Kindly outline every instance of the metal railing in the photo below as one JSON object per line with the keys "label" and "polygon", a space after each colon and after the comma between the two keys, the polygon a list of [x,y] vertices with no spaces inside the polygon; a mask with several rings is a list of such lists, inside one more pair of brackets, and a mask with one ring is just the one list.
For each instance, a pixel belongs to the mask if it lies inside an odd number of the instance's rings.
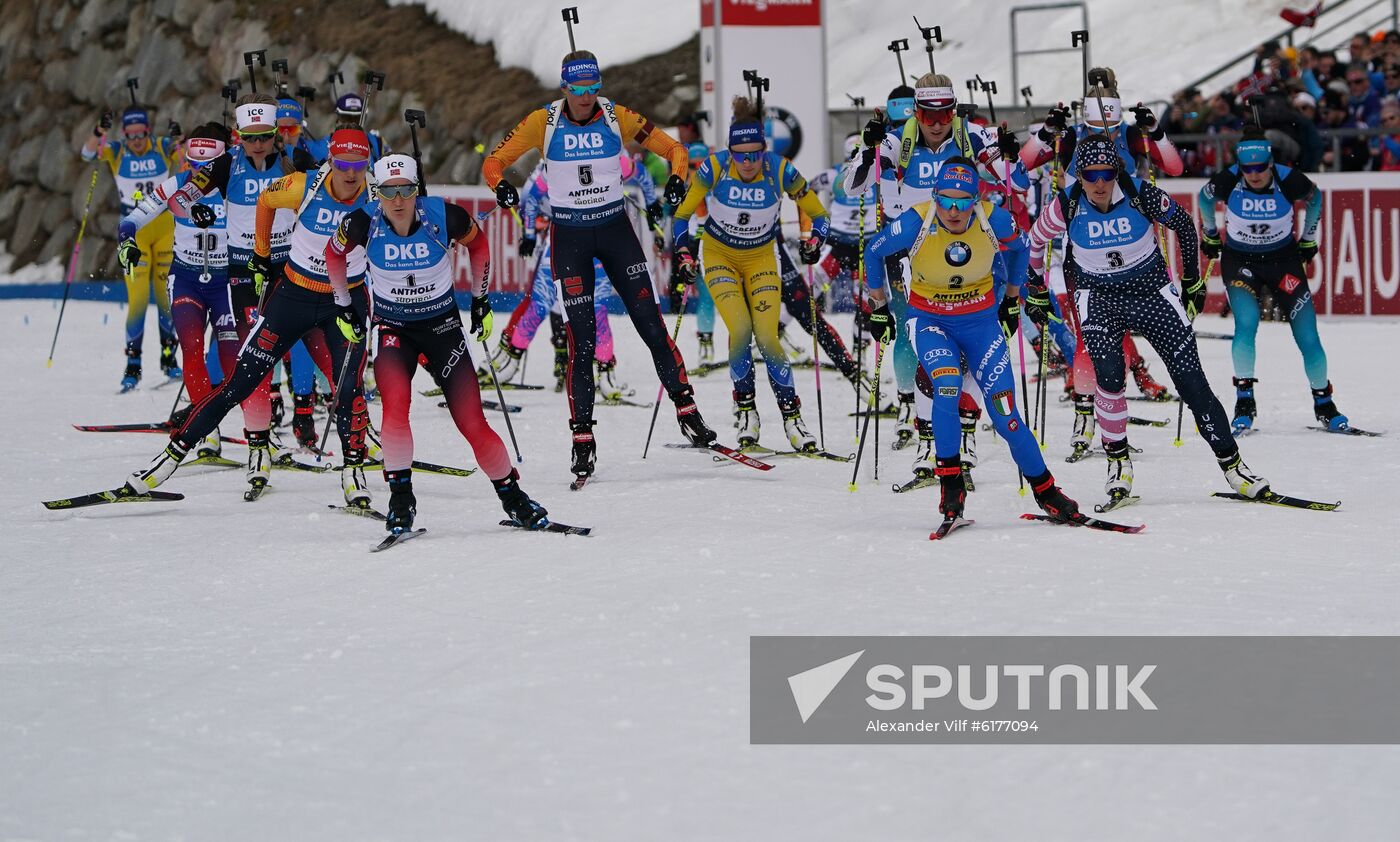
{"label": "metal railing", "polygon": [[[1239,138],[1239,132],[1221,133],[1171,134],[1170,138],[1179,149],[1186,145],[1207,145],[1215,147],[1217,166],[1213,169],[1218,170],[1227,159],[1227,153],[1232,151]],[[1340,161],[1342,156],[1342,145],[1345,140],[1356,138],[1370,138],[1400,135],[1400,133],[1379,127],[1330,129],[1319,128],[1319,132],[1325,144],[1331,147],[1334,161]],[[1339,166],[1334,168],[1318,170],[1324,172],[1340,172]]]}

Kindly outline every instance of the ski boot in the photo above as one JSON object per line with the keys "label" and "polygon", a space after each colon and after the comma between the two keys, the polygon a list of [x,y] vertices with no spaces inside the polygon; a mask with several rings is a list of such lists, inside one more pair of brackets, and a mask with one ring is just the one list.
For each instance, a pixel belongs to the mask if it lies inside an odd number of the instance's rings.
{"label": "ski boot", "polygon": [[125,393],[135,389],[141,378],[142,372],[140,350],[127,347],[126,354],[128,361],[120,385],[121,392]]}
{"label": "ski boot", "polygon": [[809,433],[800,415],[800,400],[795,398],[790,402],[779,402],[779,406],[783,419],[784,429],[791,445],[795,451],[806,453],[818,453],[817,439]]}
{"label": "ski boot", "polygon": [[1127,440],[1120,440],[1104,444],[1107,457],[1107,479],[1105,485],[1105,490],[1111,507],[1120,501],[1130,496],[1133,482],[1133,468]]}
{"label": "ski boot", "polygon": [[498,348],[497,353],[491,357],[490,364],[495,373],[496,378],[502,382],[509,382],[514,378],[519,369],[520,363],[524,354],[524,349],[518,349],[505,342],[503,337],[502,342]]}
{"label": "ski boot", "polygon": [[946,519],[962,517],[967,493],[961,461],[958,456],[937,459],[935,473],[939,479],[940,493],[939,513]]}
{"label": "ski boot", "polygon": [[554,392],[559,393],[564,391],[566,387],[567,370],[569,358],[567,348],[562,348],[556,347],[554,350],[554,358],[553,375],[555,379]]}
{"label": "ski boot", "polygon": [[411,469],[386,471],[385,476],[391,491],[385,527],[389,533],[411,532],[416,514],[416,498],[413,492]]}
{"label": "ski boot", "polygon": [[1071,440],[1072,452],[1067,461],[1078,461],[1086,456],[1091,446],[1096,430],[1096,422],[1094,404],[1094,396],[1085,394],[1074,394],[1074,409],[1075,415]]}
{"label": "ski boot", "polygon": [[715,442],[717,435],[705,423],[693,398],[693,387],[686,385],[671,395],[676,411],[678,422],[682,432],[690,443],[696,447],[706,447]]}
{"label": "ski boot", "polygon": [[601,361],[596,361],[596,376],[595,381],[600,394],[604,401],[619,401],[635,392],[629,388],[626,383],[619,382],[616,376],[616,359],[605,362]]}
{"label": "ski boot", "polygon": [[715,358],[714,340],[712,332],[697,332],[697,336],[699,344],[699,361],[701,366],[707,365],[713,362]]}
{"label": "ski boot", "polygon": [[341,485],[347,507],[366,509],[370,507],[370,495],[367,485],[362,464],[355,462],[348,462],[341,467]]}
{"label": "ski boot", "polygon": [[314,416],[314,404],[312,395],[294,395],[294,410],[292,422],[292,428],[295,439],[303,449],[314,451],[318,448],[318,437],[315,429]]}
{"label": "ski boot", "polygon": [[221,457],[221,445],[222,441],[218,427],[215,427],[215,429],[197,444],[195,450],[195,455],[197,459],[208,458],[217,458]]}
{"label": "ski boot", "polygon": [[1067,497],[1057,485],[1048,469],[1043,475],[1026,479],[1031,486],[1037,503],[1043,511],[1053,519],[1060,522],[1068,522],[1071,516],[1079,512],[1078,504],[1072,499]]}
{"label": "ski boot", "polygon": [[1256,499],[1269,489],[1269,483],[1265,478],[1253,475],[1248,466],[1243,463],[1240,453],[1236,451],[1233,455],[1226,457],[1218,457],[1217,460],[1228,482],[1236,493],[1251,499]]}
{"label": "ski boot", "polygon": [[756,446],[759,442],[760,428],[760,420],[756,408],[754,394],[742,394],[734,392],[734,413],[738,444],[740,449]]}
{"label": "ski boot", "polygon": [[1311,390],[1313,396],[1315,417],[1324,426],[1332,431],[1345,430],[1349,427],[1348,418],[1339,412],[1332,399],[1333,387],[1329,380],[1325,388]]}
{"label": "ski boot", "polygon": [[143,495],[158,487],[172,475],[186,456],[187,450],[175,440],[171,440],[165,449],[153,459],[146,469],[134,472],[127,480],[126,486],[134,493]]}
{"label": "ski boot", "polygon": [[896,450],[902,449],[912,442],[916,433],[914,420],[916,415],[914,397],[914,392],[899,392],[897,396],[898,409],[896,433],[896,438],[891,447]]}
{"label": "ski boot", "polygon": [[916,418],[915,422],[917,434],[917,441],[915,455],[911,468],[913,474],[920,479],[935,476],[937,464],[933,452],[934,440],[931,421],[927,419]]}
{"label": "ski boot", "polygon": [[252,431],[244,429],[244,434],[248,444],[248,458],[245,477],[249,487],[245,494],[245,499],[250,501],[256,499],[268,484],[270,477],[270,468],[273,463],[273,457],[270,446],[270,431]]}
{"label": "ski boot", "polygon": [[282,427],[285,419],[285,407],[282,393],[276,388],[272,388],[269,393],[270,405],[270,423],[272,428]]}
{"label": "ski boot", "polygon": [[190,403],[174,411],[169,418],[167,422],[170,429],[174,431],[180,430],[187,422],[189,417],[193,411],[194,405]]}
{"label": "ski boot", "polygon": [[1138,358],[1132,365],[1131,370],[1137,387],[1148,400],[1157,401],[1171,400],[1171,396],[1165,386],[1154,380],[1147,368],[1146,359]]}
{"label": "ski boot", "polygon": [[577,478],[582,479],[593,475],[596,462],[596,442],[592,431],[593,421],[583,423],[571,423],[570,428],[572,432],[572,458],[571,471]]}
{"label": "ski boot", "polygon": [[1237,390],[1237,394],[1231,426],[1234,435],[1238,436],[1253,427],[1253,422],[1257,415],[1257,408],[1254,392],[1254,384],[1258,381],[1253,378],[1233,378],[1233,383]]}
{"label": "ski boot", "polygon": [[976,434],[977,424],[981,416],[981,410],[978,406],[971,409],[959,409],[959,413],[961,432],[961,464],[965,471],[977,466],[978,462],[976,451]]}
{"label": "ski boot", "polygon": [[528,529],[542,528],[549,525],[546,509],[531,498],[519,487],[519,472],[513,469],[509,475],[501,479],[492,481],[505,512],[513,522]]}
{"label": "ski boot", "polygon": [[172,381],[181,379],[182,373],[175,353],[177,345],[176,341],[173,337],[162,337],[161,342],[162,347],[160,358],[160,364],[163,374]]}

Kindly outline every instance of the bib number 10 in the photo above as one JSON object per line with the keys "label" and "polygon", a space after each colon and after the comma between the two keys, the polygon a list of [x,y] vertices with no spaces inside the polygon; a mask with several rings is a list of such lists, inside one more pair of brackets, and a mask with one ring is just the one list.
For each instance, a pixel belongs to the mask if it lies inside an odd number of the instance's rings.
{"label": "bib number 10", "polygon": [[206,251],[210,252],[215,251],[219,248],[219,240],[218,235],[208,232],[195,233],[195,246],[201,251]]}

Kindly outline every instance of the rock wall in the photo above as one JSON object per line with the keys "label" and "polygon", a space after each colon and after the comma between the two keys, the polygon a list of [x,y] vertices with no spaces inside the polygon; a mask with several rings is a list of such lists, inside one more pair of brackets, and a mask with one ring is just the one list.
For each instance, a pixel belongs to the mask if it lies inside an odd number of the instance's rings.
{"label": "rock wall", "polygon": [[[248,90],[243,52],[266,48],[268,60],[287,58],[293,87],[308,84],[320,91],[307,114],[311,132],[321,134],[333,123],[333,103],[325,79],[338,68],[350,86],[370,67],[386,74],[385,90],[370,101],[370,123],[395,150],[410,145],[402,109],[419,107],[428,113],[429,129],[420,133],[426,173],[433,182],[477,183],[482,157],[477,145],[489,149],[521,116],[555,96],[525,70],[500,68],[490,45],[478,44],[443,26],[419,6],[388,6],[381,0],[338,0],[333,4],[290,1],[275,6],[234,0],[7,0],[0,22],[0,99],[0,148],[9,152],[0,158],[0,238],[18,266],[67,257],[77,230],[93,168],[78,155],[103,108],[118,111],[129,102],[124,80],[138,76],[140,102],[151,109],[157,132],[172,118],[187,128],[222,115],[221,86],[237,77]],[[627,65],[605,67],[610,95],[664,124],[697,106],[698,37],[671,52]],[[115,278],[115,235],[120,211],[108,168],[100,165],[77,278]],[[259,90],[271,89],[273,76],[267,68],[259,72]]]}

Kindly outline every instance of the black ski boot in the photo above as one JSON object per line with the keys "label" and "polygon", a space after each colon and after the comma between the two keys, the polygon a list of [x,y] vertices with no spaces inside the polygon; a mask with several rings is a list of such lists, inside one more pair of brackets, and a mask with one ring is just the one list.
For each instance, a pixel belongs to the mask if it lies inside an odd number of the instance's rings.
{"label": "black ski boot", "polygon": [[120,384],[121,392],[125,393],[134,389],[140,381],[142,374],[141,353],[139,347],[128,346],[125,351],[128,361]]}
{"label": "black ski boot", "polygon": [[416,498],[413,492],[411,469],[384,472],[391,494],[388,506],[386,530],[392,533],[410,532],[412,529],[416,512]]}
{"label": "black ski boot", "polygon": [[538,503],[533,500],[519,487],[519,472],[513,469],[508,476],[499,480],[493,480],[493,485],[501,501],[504,510],[513,522],[528,529],[542,528],[548,525],[547,511]]}
{"label": "black ski boot", "polygon": [[314,398],[312,394],[300,395],[294,395],[294,412],[292,422],[292,428],[296,441],[304,448],[313,450],[317,448],[318,438],[315,428],[314,417]]}
{"label": "black ski boot", "polygon": [[592,431],[593,422],[570,424],[573,437],[571,472],[578,478],[583,479],[593,475],[596,461],[596,442]]}
{"label": "black ski boot", "polygon": [[706,447],[715,442],[717,435],[705,423],[693,398],[693,388],[687,385],[671,395],[676,409],[677,417],[682,433],[693,446]]}
{"label": "black ski boot", "polygon": [[1079,512],[1079,507],[1073,499],[1067,497],[1057,485],[1048,469],[1043,475],[1026,479],[1031,485],[1036,502],[1044,512],[1056,521],[1068,522],[1071,516]]}
{"label": "black ski boot", "polygon": [[1257,409],[1254,392],[1254,384],[1258,381],[1253,378],[1233,378],[1233,383],[1237,391],[1237,395],[1231,424],[1232,430],[1236,436],[1251,428],[1257,415]]}
{"label": "black ski boot", "polygon": [[275,383],[269,392],[270,408],[270,422],[271,428],[277,428],[282,427],[285,419],[285,407],[282,393]]}
{"label": "black ski boot", "polygon": [[938,458],[935,471],[940,483],[940,497],[939,512],[946,518],[962,518],[967,493],[960,456],[947,458]]}
{"label": "black ski boot", "polygon": [[1333,387],[1329,380],[1325,388],[1311,390],[1313,395],[1315,416],[1324,426],[1331,430],[1342,430],[1347,428],[1349,424],[1348,418],[1339,412],[1332,399]]}
{"label": "black ski boot", "polygon": [[161,337],[161,347],[160,364],[163,374],[172,381],[182,378],[182,372],[176,355],[177,341],[173,335]]}

